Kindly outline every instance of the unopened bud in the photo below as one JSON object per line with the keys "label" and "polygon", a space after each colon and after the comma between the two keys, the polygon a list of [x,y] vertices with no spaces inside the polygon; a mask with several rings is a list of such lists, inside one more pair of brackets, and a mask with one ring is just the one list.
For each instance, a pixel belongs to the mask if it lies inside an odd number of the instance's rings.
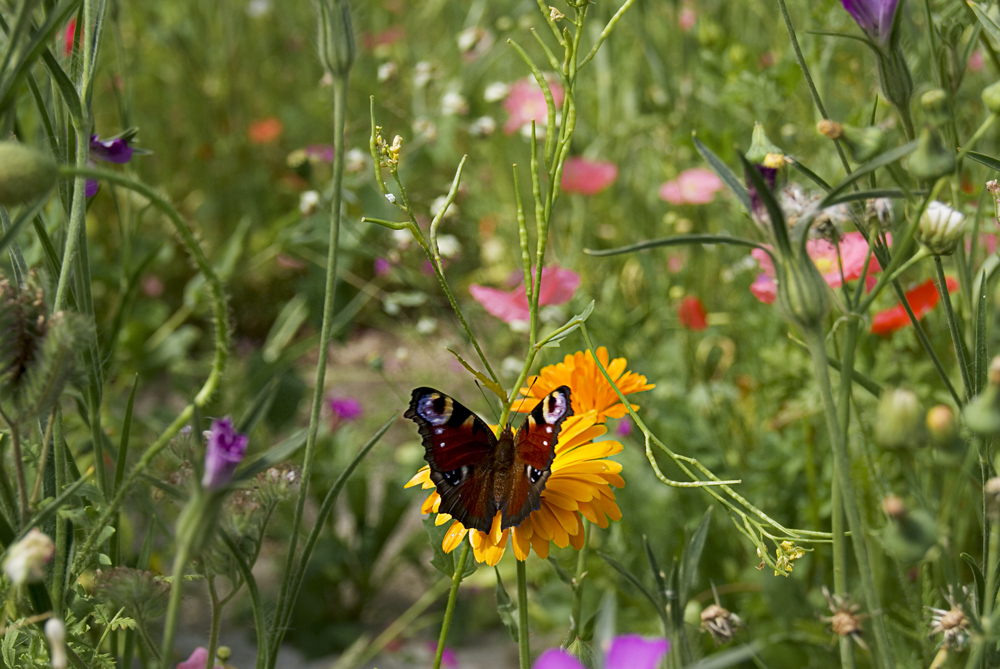
{"label": "unopened bud", "polygon": [[319,33],[318,44],[320,59],[325,69],[331,74],[343,76],[347,74],[353,64],[355,56],[355,45],[348,0],[319,0]]}
{"label": "unopened bud", "polygon": [[988,514],[995,516],[1000,515],[1000,476],[988,479],[984,487],[984,493]]}
{"label": "unopened bud", "polygon": [[920,219],[915,235],[918,241],[922,243],[935,255],[948,255],[954,252],[955,247],[964,234],[964,225],[965,215],[938,201],[932,201],[927,206]]}
{"label": "unopened bud", "polygon": [[938,88],[927,91],[921,95],[920,101],[929,122],[935,125],[940,125],[946,123],[949,117],[948,94],[942,89]]}
{"label": "unopened bud", "polygon": [[[763,126],[759,123],[755,123],[751,140],[751,145],[746,154],[746,158],[750,163],[760,165],[769,160],[773,163],[775,156],[783,158],[784,152],[770,141],[765,132]],[[769,167],[778,167],[778,164],[774,164]]]}
{"label": "unopened bud", "polygon": [[835,122],[827,119],[825,119],[818,122],[817,127],[817,131],[821,134],[831,139],[837,140],[841,137],[843,128],[841,124]]}
{"label": "unopened bud", "polygon": [[54,543],[48,536],[36,528],[32,528],[22,539],[8,548],[7,555],[3,563],[3,570],[15,585],[40,582],[43,578],[45,565],[53,556],[55,549]]}
{"label": "unopened bud", "polygon": [[955,152],[944,146],[940,133],[936,129],[924,128],[919,136],[917,148],[911,155],[908,161],[908,171],[914,177],[921,180],[933,180],[950,173],[954,170],[956,161]]}
{"label": "unopened bud", "polygon": [[984,104],[989,111],[994,114],[1000,114],[1000,81],[999,81],[985,88],[981,94],[981,98]]}
{"label": "unopened bud", "polygon": [[842,128],[842,140],[847,146],[853,158],[858,162],[865,162],[876,156],[886,146],[887,135],[882,129],[876,126],[862,128],[844,124]]}
{"label": "unopened bud", "polygon": [[874,440],[881,447],[888,450],[908,450],[922,447],[925,441],[924,426],[924,415],[918,398],[912,391],[905,389],[888,389],[882,394],[877,411],[877,418],[874,430]]}
{"label": "unopened bud", "polygon": [[906,506],[902,499],[896,495],[890,494],[885,497],[882,503],[882,511],[890,518],[896,520],[903,518],[906,514]]}
{"label": "unopened bud", "polygon": [[929,410],[926,417],[926,426],[931,437],[935,443],[942,446],[946,446],[953,443],[957,435],[957,428],[953,411],[948,405],[936,405]]}
{"label": "unopened bud", "polygon": [[66,669],[68,662],[65,641],[66,631],[64,622],[61,619],[53,617],[48,620],[44,627],[44,631],[49,643],[50,649],[50,664],[52,669]]}
{"label": "unopened bud", "polygon": [[789,258],[782,258],[776,268],[778,275],[778,303],[787,318],[804,329],[812,328],[820,324],[827,313],[829,305],[828,288],[824,280],[810,258],[794,256]]}
{"label": "unopened bud", "polygon": [[971,431],[980,436],[987,437],[1000,436],[1000,391],[1000,355],[991,361],[988,373],[988,385],[981,393],[970,401],[963,410],[963,415],[966,424]]}
{"label": "unopened bud", "polygon": [[0,205],[15,205],[30,201],[44,194],[56,184],[58,172],[56,163],[49,156],[26,145],[16,142],[5,141],[0,143]]}
{"label": "unopened bud", "polygon": [[903,513],[898,516],[889,515],[890,521],[883,531],[882,539],[888,553],[906,565],[914,564],[924,559],[932,548],[937,544],[938,532],[935,520],[932,516],[922,509],[907,511],[903,506]]}

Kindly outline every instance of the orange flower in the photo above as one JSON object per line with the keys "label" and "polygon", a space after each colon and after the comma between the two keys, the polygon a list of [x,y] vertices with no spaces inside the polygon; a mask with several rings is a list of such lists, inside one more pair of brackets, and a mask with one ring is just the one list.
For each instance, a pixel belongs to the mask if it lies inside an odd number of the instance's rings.
{"label": "orange flower", "polygon": [[[577,416],[593,410],[597,412],[597,422],[604,422],[608,417],[621,418],[627,414],[627,410],[612,387],[598,368],[592,355],[587,350],[565,356],[563,362],[543,368],[538,376],[528,377],[527,387],[521,389],[523,397],[515,400],[512,411],[524,413],[531,410],[538,401],[560,386],[567,385],[572,389],[572,406]],[[626,395],[655,388],[654,384],[648,384],[645,376],[626,371],[627,361],[623,358],[617,358],[610,362],[606,347],[599,347],[596,352],[598,359],[622,393]],[[638,405],[631,405],[633,410],[638,410]]]}
{"label": "orange flower", "polygon": [[277,117],[270,117],[264,119],[258,120],[251,123],[248,129],[248,136],[251,142],[257,144],[265,144],[270,143],[278,139],[281,135],[283,131],[283,124]]}
{"label": "orange flower", "polygon": [[[621,514],[610,486],[621,488],[625,484],[619,473],[622,468],[620,464],[607,458],[621,452],[622,444],[613,440],[592,441],[606,433],[607,428],[597,420],[599,415],[591,410],[585,414],[568,417],[562,425],[549,478],[541,495],[541,507],[530,515],[519,526],[500,531],[501,513],[497,512],[490,532],[470,530],[447,514],[439,513],[435,521],[437,525],[453,522],[442,543],[445,552],[450,552],[459,546],[468,533],[476,560],[492,566],[498,563],[505,551],[510,536],[516,558],[524,561],[532,548],[543,559],[548,557],[549,541],[560,547],[571,545],[578,550],[582,548],[585,536],[582,517],[606,529],[609,520],[620,520]],[[428,466],[424,466],[404,487],[420,485],[425,489],[435,489]],[[422,513],[438,513],[441,497],[434,490],[421,506]]]}

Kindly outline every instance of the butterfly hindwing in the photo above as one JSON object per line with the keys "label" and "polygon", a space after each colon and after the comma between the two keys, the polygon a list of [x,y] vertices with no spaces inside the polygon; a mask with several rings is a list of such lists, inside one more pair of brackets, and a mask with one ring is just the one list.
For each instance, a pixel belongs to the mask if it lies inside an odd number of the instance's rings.
{"label": "butterfly hindwing", "polygon": [[510,489],[501,505],[503,513],[501,528],[517,526],[530,514],[541,507],[541,494],[550,475],[557,442],[563,421],[573,414],[570,389],[566,386],[559,386],[534,407],[513,438],[515,453],[513,469],[510,478]]}

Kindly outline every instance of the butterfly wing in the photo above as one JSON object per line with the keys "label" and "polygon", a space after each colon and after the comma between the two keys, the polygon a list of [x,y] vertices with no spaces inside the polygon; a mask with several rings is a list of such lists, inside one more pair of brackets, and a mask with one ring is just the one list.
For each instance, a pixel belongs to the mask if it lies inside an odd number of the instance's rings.
{"label": "butterfly wing", "polygon": [[541,494],[550,475],[556,445],[563,421],[573,414],[570,388],[564,385],[554,390],[533,408],[513,438],[514,456],[512,469],[507,474],[510,486],[499,506],[503,514],[501,525],[503,529],[516,526],[541,506]]}
{"label": "butterfly wing", "polygon": [[493,496],[493,475],[492,464],[498,440],[486,423],[468,409],[440,391],[425,387],[413,390],[410,405],[404,416],[416,422],[425,447],[425,459],[430,467],[430,476],[441,498],[439,512],[449,514],[468,528],[489,531],[497,509]]}

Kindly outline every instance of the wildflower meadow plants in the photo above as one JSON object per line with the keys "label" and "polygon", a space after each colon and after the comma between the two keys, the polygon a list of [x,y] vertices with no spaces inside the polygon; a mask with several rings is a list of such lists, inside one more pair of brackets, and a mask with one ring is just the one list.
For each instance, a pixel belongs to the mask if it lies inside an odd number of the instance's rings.
{"label": "wildflower meadow plants", "polygon": [[0,524],[3,664],[14,667],[287,667],[320,655],[336,666],[463,666],[466,656],[520,668],[733,666],[988,667],[1000,664],[1000,357],[997,352],[1000,68],[1000,18],[988,4],[882,0],[756,3],[439,3],[431,10],[398,2],[230,5],[15,0],[0,7]]}

